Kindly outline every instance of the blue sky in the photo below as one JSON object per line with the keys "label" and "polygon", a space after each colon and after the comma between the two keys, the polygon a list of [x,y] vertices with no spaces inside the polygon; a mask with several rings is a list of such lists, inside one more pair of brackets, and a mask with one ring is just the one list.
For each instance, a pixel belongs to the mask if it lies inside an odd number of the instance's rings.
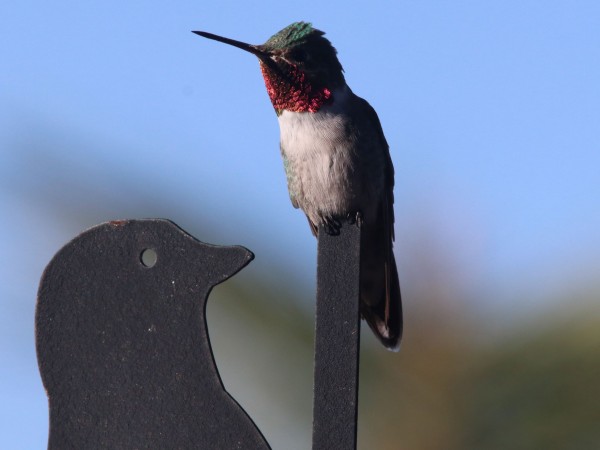
{"label": "blue sky", "polygon": [[[32,311],[37,281],[50,256],[83,228],[116,217],[98,214],[96,223],[63,223],[60,219],[61,204],[80,203],[94,216],[94,194],[115,198],[115,213],[171,218],[185,229],[193,228],[194,217],[220,227],[219,233],[197,238],[246,245],[257,254],[256,269],[268,272],[274,261],[310,286],[314,277],[315,243],[301,214],[290,206],[278,146],[278,126],[254,56],[191,34],[190,30],[203,30],[258,44],[291,22],[303,19],[322,29],[337,48],[350,87],[374,106],[381,119],[396,169],[396,252],[401,273],[411,274],[411,253],[426,245],[445,254],[467,296],[482,308],[512,316],[551,309],[552,293],[576,284],[593,284],[600,265],[600,3],[592,1],[420,2],[303,2],[290,5],[282,2],[91,2],[23,0],[0,5],[0,203],[0,225],[4,262],[0,267],[4,351],[13,366],[23,365],[21,392],[35,392],[19,403],[24,412],[45,406],[33,359]],[[0,424],[12,424],[1,436],[18,439],[5,448],[37,448],[45,441],[45,428],[21,437],[23,427],[44,425],[43,411],[29,424],[25,412],[14,414],[2,406]],[[145,193],[174,208],[149,204],[128,209],[127,192]],[[66,175],[75,176],[78,189],[52,191]],[[43,192],[51,192],[49,203],[39,203]],[[2,369],[5,381],[16,372]],[[26,153],[27,148],[39,148],[41,153]]]}

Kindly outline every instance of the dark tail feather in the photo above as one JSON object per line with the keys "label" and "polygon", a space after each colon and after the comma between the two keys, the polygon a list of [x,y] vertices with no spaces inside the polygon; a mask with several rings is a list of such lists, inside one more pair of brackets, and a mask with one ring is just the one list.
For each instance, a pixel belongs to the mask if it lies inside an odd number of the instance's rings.
{"label": "dark tail feather", "polygon": [[361,313],[376,336],[386,348],[392,351],[398,351],[402,334],[403,325],[400,288],[396,265],[392,249],[391,239],[384,233],[380,233],[376,226],[374,230],[364,230],[361,252]]}

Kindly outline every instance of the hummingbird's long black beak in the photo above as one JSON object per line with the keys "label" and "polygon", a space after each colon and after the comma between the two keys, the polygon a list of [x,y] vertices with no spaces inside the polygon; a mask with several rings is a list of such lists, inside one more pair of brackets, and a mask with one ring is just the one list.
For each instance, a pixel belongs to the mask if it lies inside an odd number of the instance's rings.
{"label": "hummingbird's long black beak", "polygon": [[227,38],[210,33],[201,31],[191,31],[198,35],[209,39],[218,41],[223,43],[228,44],[246,51],[252,53],[265,62],[270,61],[270,55],[267,51],[262,50],[257,46],[249,44],[239,41]]}

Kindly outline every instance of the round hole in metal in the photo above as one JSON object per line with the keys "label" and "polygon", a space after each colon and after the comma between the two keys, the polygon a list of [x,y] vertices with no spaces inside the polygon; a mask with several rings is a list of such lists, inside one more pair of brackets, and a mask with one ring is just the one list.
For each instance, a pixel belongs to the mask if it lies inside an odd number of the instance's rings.
{"label": "round hole in metal", "polygon": [[142,264],[146,267],[150,268],[152,267],[156,264],[157,260],[157,254],[155,250],[151,248],[147,248],[142,251],[140,255],[140,260]]}

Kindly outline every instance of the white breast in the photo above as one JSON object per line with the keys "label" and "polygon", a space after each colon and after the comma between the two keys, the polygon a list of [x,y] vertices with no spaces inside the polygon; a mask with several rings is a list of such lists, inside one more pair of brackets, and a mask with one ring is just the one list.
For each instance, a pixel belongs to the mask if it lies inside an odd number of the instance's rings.
{"label": "white breast", "polygon": [[349,88],[345,88],[333,92],[334,103],[323,107],[316,113],[303,113],[284,111],[279,116],[282,149],[292,176],[288,179],[290,192],[298,204],[314,223],[319,223],[319,216],[343,213],[348,210],[349,174],[352,163],[352,159],[346,125],[347,117],[343,112],[344,102],[349,98]]}

